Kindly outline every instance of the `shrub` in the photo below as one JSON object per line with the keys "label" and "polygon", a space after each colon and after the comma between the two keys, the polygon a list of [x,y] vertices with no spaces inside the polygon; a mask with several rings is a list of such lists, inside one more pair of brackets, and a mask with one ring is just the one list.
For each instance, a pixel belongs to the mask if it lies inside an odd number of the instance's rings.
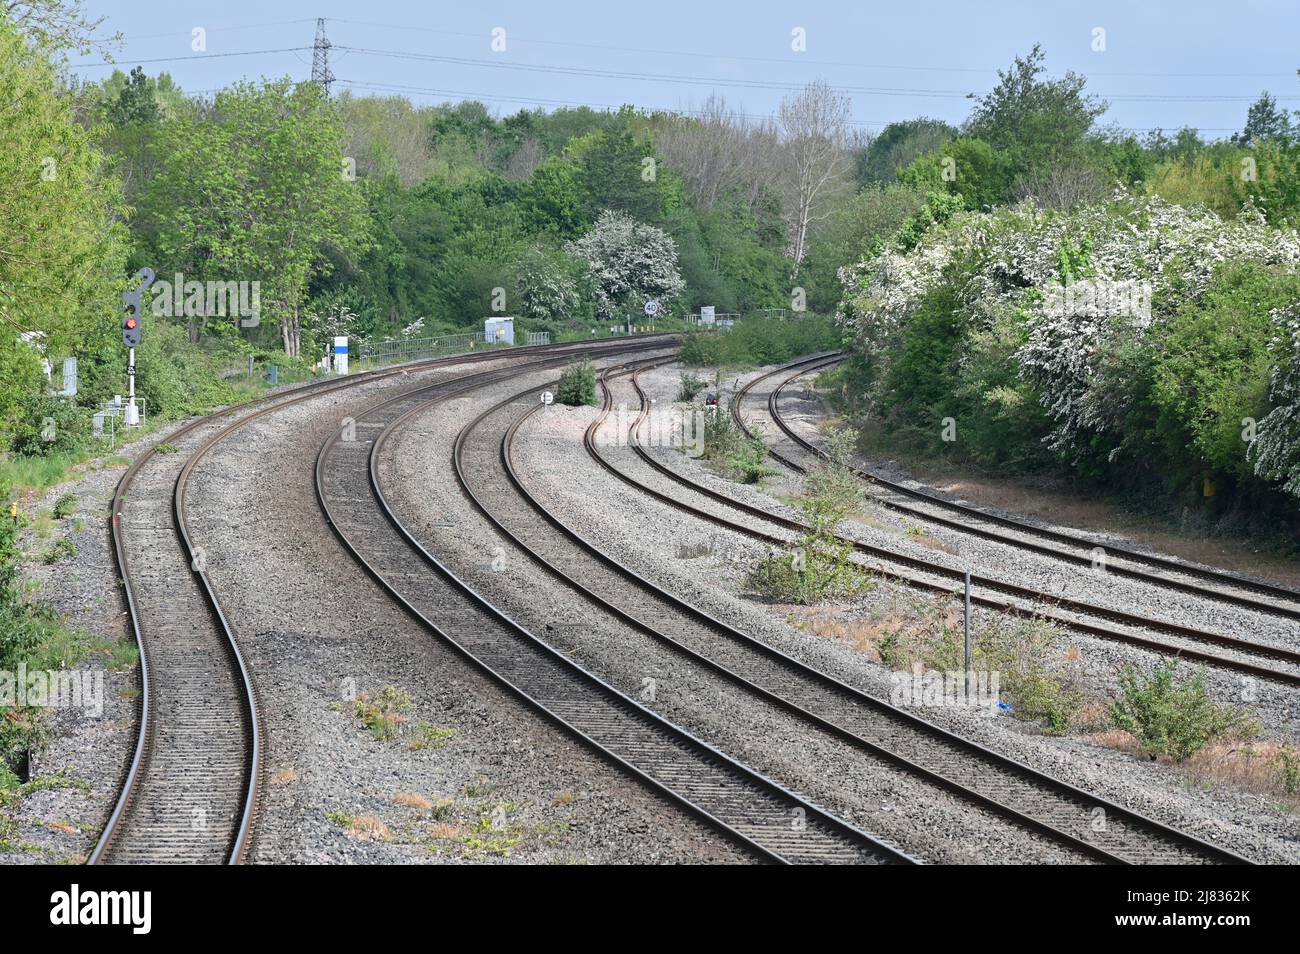
{"label": "shrub", "polygon": [[775,475],[778,471],[767,463],[768,459],[767,446],[761,434],[756,431],[749,440],[741,440],[737,450],[727,457],[726,462],[730,469],[736,472],[741,482],[747,484],[757,484],[763,477]]}
{"label": "shrub", "polygon": [[684,336],[680,356],[683,363],[689,366],[731,366],[742,367],[786,362],[802,355],[834,349],[839,346],[840,336],[833,322],[825,317],[806,314],[797,317],[785,318],[746,317],[738,321],[730,330],[713,332],[690,332]]}
{"label": "shrub", "polygon": [[369,693],[361,693],[355,701],[354,709],[356,717],[377,741],[387,741],[396,738],[407,719],[404,713],[410,709],[413,703],[409,693],[398,687],[386,686],[372,698]]}
{"label": "shrub", "polygon": [[[1052,659],[1061,631],[1052,623],[1031,617],[1002,616],[972,630],[972,664],[977,671],[997,673],[999,698],[1010,704],[1018,717],[1041,724],[1049,734],[1062,735],[1073,726],[1085,702],[1070,673],[1053,665]],[[883,662],[901,672],[919,664],[926,669],[943,672],[960,671],[964,664],[964,637],[960,609],[951,603],[927,602],[885,634],[878,645]]]}
{"label": "shrub", "polygon": [[89,435],[89,413],[77,407],[71,400],[53,395],[39,393],[30,396],[24,401],[18,417],[13,426],[12,449],[22,455],[44,457],[59,455],[76,455],[84,449]]}
{"label": "shrub", "polygon": [[559,402],[570,406],[593,405],[597,404],[596,392],[597,376],[594,368],[588,360],[580,364],[568,367],[562,372],[557,389],[556,398]]}
{"label": "shrub", "polygon": [[[853,544],[836,535],[837,524],[856,507],[861,498],[860,484],[847,466],[855,435],[848,430],[831,434],[827,459],[810,470],[799,503],[807,528],[796,550],[786,553],[770,552],[749,569],[746,582],[763,597],[809,605],[830,597],[852,595],[867,586],[867,576],[852,562]],[[761,435],[754,438],[761,447]]]}
{"label": "shrub", "polygon": [[1217,704],[1209,699],[1202,674],[1198,672],[1183,681],[1175,680],[1177,661],[1169,661],[1159,665],[1148,674],[1141,674],[1133,666],[1126,666],[1119,676],[1120,697],[1111,704],[1109,710],[1112,721],[1117,728],[1130,732],[1149,754],[1166,756],[1181,763],[1211,742],[1248,726],[1246,715],[1237,707]]}
{"label": "shrub", "polygon": [[707,382],[690,372],[683,372],[680,376],[680,383],[677,401],[690,401],[694,399],[695,395],[705,387]]}
{"label": "shrub", "polygon": [[75,512],[77,501],[75,494],[69,492],[63,494],[58,497],[53,507],[52,514],[55,519],[64,519],[70,516]]}
{"label": "shrub", "polygon": [[76,557],[78,551],[76,546],[70,537],[62,537],[53,544],[43,555],[43,561],[50,566],[66,558]]}

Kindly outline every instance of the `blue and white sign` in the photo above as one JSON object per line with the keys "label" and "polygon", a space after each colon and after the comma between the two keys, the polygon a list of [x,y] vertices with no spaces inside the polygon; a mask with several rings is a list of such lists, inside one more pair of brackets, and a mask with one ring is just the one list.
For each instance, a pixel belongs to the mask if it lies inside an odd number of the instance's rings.
{"label": "blue and white sign", "polygon": [[660,307],[659,301],[651,299],[647,301],[644,306],[645,314],[653,318],[657,313]]}
{"label": "blue and white sign", "polygon": [[334,370],[336,374],[345,375],[348,373],[348,362],[349,356],[347,336],[336,336],[334,339]]}

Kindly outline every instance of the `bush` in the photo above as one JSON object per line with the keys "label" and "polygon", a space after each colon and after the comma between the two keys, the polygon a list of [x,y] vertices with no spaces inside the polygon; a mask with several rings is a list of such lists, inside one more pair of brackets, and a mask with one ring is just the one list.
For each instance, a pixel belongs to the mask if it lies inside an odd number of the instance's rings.
{"label": "bush", "polygon": [[75,494],[69,492],[61,495],[57,498],[52,510],[52,516],[56,519],[64,519],[71,515],[75,512],[77,501]]}
{"label": "bush", "polygon": [[684,336],[680,356],[683,363],[689,366],[734,366],[738,367],[782,363],[804,355],[838,348],[841,338],[832,321],[825,317],[806,314],[790,318],[743,318],[728,331],[706,332],[691,332]]}
{"label": "bush", "polygon": [[38,393],[29,396],[23,403],[18,417],[13,426],[12,449],[18,454],[43,457],[61,455],[74,456],[83,450],[89,437],[89,412],[79,408],[69,399],[43,393]]}
{"label": "bush", "polygon": [[70,537],[62,537],[53,544],[42,556],[43,561],[48,565],[56,564],[66,558],[71,558],[76,556],[78,552],[77,547]]}
{"label": "bush", "polygon": [[598,404],[596,394],[597,374],[589,360],[583,363],[565,368],[560,377],[556,394],[556,401],[570,406],[593,405]]}
{"label": "bush", "polygon": [[706,386],[707,382],[689,372],[683,372],[680,376],[680,383],[677,401],[692,401],[696,394]]}
{"label": "bush", "polygon": [[749,570],[746,582],[763,597],[809,605],[830,597],[851,595],[866,587],[867,577],[851,560],[854,549],[852,543],[837,536],[836,529],[840,521],[855,509],[861,498],[860,484],[848,465],[855,435],[848,430],[831,435],[827,460],[815,466],[805,479],[799,504],[807,528],[797,549],[788,553],[769,553]]}
{"label": "bush", "polygon": [[1177,662],[1172,660],[1161,664],[1148,674],[1140,674],[1133,666],[1126,666],[1119,676],[1120,696],[1109,708],[1112,723],[1118,728],[1131,733],[1149,754],[1166,756],[1177,762],[1184,761],[1209,743],[1236,731],[1246,730],[1249,724],[1245,715],[1239,708],[1214,703],[1208,697],[1202,673],[1180,681],[1175,680]]}

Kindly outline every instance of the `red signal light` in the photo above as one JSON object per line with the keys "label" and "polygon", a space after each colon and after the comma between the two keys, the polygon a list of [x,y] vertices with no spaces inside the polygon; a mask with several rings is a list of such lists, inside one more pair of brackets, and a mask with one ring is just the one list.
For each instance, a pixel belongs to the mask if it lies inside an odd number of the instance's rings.
{"label": "red signal light", "polygon": [[133,316],[127,318],[125,322],[125,327],[129,330],[135,328],[137,323],[135,318]]}

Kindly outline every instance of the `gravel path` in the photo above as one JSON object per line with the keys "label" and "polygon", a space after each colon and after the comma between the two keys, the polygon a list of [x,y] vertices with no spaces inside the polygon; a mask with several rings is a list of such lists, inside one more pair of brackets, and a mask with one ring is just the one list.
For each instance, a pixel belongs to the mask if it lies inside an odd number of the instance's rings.
{"label": "gravel path", "polygon": [[[257,420],[221,445],[197,468],[189,493],[189,517],[196,541],[209,553],[209,571],[254,672],[268,728],[268,780],[251,859],[262,862],[416,862],[425,861],[618,862],[735,862],[749,859],[705,827],[632,782],[505,694],[398,610],[332,537],[317,508],[311,472],[324,438],[367,404],[392,393],[391,385],[373,384],[315,399]],[[412,375],[422,383],[497,366],[492,362]],[[389,711],[377,720],[355,697],[379,708],[389,686]],[[383,742],[368,730],[359,716],[369,715]]]}
{"label": "gravel path", "polygon": [[[602,471],[581,449],[581,431],[587,419],[568,421],[548,416],[522,433],[521,463],[546,476],[547,502],[565,513],[587,513],[592,541],[617,549],[624,563],[721,618],[866,691],[888,696],[889,672],[843,640],[815,636],[784,621],[797,616],[794,607],[768,607],[743,598],[743,567],[765,549],[749,538],[689,518],[634,491]],[[1155,764],[1074,738],[1062,739],[1039,735],[1012,718],[983,718],[957,708],[930,708],[918,710],[927,718],[1075,784],[1260,860],[1294,861],[1300,858],[1297,817],[1259,796],[1218,785],[1207,791],[1187,787],[1186,777]],[[1098,640],[1072,636],[1069,643],[1079,649],[1085,669],[1099,686],[1108,685],[1120,663],[1149,660],[1139,651]],[[697,480],[725,487],[736,496],[783,511],[784,505],[758,490],[721,480],[674,449],[663,449],[658,457]],[[857,603],[830,608],[849,622],[875,612],[906,611],[914,596],[882,584]],[[1293,692],[1262,692],[1259,715],[1269,727],[1295,726]],[[643,386],[664,405],[676,396],[678,370],[670,367],[642,375]],[[655,473],[628,450],[612,449],[612,458],[648,483]],[[1211,691],[1231,696],[1241,689],[1232,675],[1209,672]],[[629,387],[616,400],[635,401]]]}

